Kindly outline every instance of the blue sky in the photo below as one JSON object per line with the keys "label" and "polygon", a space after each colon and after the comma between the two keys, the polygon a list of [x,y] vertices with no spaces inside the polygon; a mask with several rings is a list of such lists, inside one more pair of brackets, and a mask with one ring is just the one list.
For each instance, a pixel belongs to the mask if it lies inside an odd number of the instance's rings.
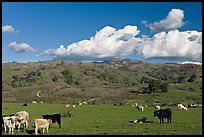
{"label": "blue sky", "polygon": [[[152,62],[167,63],[165,62],[194,61],[202,62],[201,56],[202,56],[202,2],[2,2],[2,62],[9,62],[13,61],[22,62],[40,61],[56,59],[61,59],[81,61],[94,60],[103,60],[118,56],[122,58],[132,58]],[[168,45],[166,41],[169,37],[173,37],[169,40],[176,43]],[[184,40],[173,40],[174,36]],[[144,39],[142,35],[145,35],[149,39]],[[108,32],[112,36],[105,36]],[[153,36],[157,33],[159,38]],[[160,41],[161,37],[166,39]],[[173,44],[175,47],[168,47]]]}

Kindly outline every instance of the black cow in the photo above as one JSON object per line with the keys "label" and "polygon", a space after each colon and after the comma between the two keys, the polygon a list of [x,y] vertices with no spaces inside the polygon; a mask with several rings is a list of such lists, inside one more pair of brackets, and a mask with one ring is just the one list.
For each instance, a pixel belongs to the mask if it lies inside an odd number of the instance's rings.
{"label": "black cow", "polygon": [[26,103],[24,104],[23,105],[23,106],[27,106],[27,103]]}
{"label": "black cow", "polygon": [[153,112],[155,113],[153,113],[155,118],[157,116],[160,120],[160,124],[161,122],[164,123],[164,118],[167,119],[168,124],[170,122],[171,124],[171,119],[172,113],[170,108],[165,108],[167,109],[161,109]]}
{"label": "black cow", "polygon": [[145,123],[147,119],[146,117],[142,117],[142,118],[137,119],[133,122],[136,123]]}
{"label": "black cow", "polygon": [[61,114],[54,114],[50,115],[42,115],[43,119],[51,119],[52,121],[52,123],[56,123],[57,122],[59,126],[60,129],[61,127]]}

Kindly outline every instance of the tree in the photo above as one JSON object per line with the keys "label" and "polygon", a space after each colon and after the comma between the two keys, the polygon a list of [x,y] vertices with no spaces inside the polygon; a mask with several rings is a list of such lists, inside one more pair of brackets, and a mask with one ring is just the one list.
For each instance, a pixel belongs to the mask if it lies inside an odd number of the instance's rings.
{"label": "tree", "polygon": [[64,82],[68,84],[71,84],[72,83],[73,75],[72,77],[72,72],[70,70],[66,69],[65,70],[61,72],[65,79],[65,81]]}
{"label": "tree", "polygon": [[151,92],[155,92],[159,90],[160,88],[160,84],[158,80],[151,80],[149,83],[148,88],[150,91]]}
{"label": "tree", "polygon": [[194,73],[188,80],[188,82],[194,82],[196,78],[196,75]]}
{"label": "tree", "polygon": [[166,83],[162,83],[160,86],[161,91],[164,92],[168,92],[168,84]]}

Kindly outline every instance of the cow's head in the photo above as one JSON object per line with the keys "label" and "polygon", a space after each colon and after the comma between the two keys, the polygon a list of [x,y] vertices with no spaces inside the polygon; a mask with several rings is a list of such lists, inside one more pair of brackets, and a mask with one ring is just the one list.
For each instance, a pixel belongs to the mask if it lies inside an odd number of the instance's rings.
{"label": "cow's head", "polygon": [[142,118],[146,121],[147,120],[146,117],[144,117]]}
{"label": "cow's head", "polygon": [[50,126],[52,122],[52,120],[51,119],[47,119],[49,123]]}
{"label": "cow's head", "polygon": [[153,111],[154,117],[159,116],[160,111],[155,111],[154,112]]}

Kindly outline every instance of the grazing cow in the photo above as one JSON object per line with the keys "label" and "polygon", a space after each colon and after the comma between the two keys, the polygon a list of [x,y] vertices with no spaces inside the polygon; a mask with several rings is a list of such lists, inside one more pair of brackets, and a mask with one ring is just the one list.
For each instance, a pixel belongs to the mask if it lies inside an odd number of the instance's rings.
{"label": "grazing cow", "polygon": [[171,119],[172,113],[170,108],[165,108],[167,109],[161,109],[153,112],[155,118],[157,116],[160,120],[160,124],[161,122],[164,123],[164,117],[166,119],[167,117],[167,122],[169,123],[170,122],[171,124]]}
{"label": "grazing cow", "polygon": [[36,101],[32,101],[32,104],[36,104],[37,102]]}
{"label": "grazing cow", "polygon": [[8,127],[8,132],[9,134],[13,134],[13,133],[15,126],[15,121],[16,117],[14,116],[5,116],[7,117],[3,117],[3,122],[5,134],[6,134],[7,130]]}
{"label": "grazing cow", "polygon": [[51,123],[56,123],[57,122],[59,126],[60,129],[61,127],[61,114],[55,114],[49,115],[45,114],[47,115],[42,115],[42,118],[45,119],[49,119],[53,122]]}
{"label": "grazing cow", "polygon": [[79,102],[78,105],[83,105],[83,103],[81,102]]}
{"label": "grazing cow", "polygon": [[18,130],[20,130],[21,124],[23,124],[23,129],[22,130],[26,129],[27,131],[28,127],[29,113],[25,111],[19,111],[21,112],[18,112],[14,115],[16,116],[16,120],[15,124]]}
{"label": "grazing cow", "polygon": [[140,105],[139,104],[139,107],[137,103],[135,103],[136,108],[140,111],[144,111],[144,106]]}
{"label": "grazing cow", "polygon": [[27,106],[27,103],[24,103],[23,106]]}
{"label": "grazing cow", "polygon": [[70,105],[71,104],[66,104],[66,108],[68,108]]}
{"label": "grazing cow", "polygon": [[187,112],[187,106],[186,108],[183,104],[179,104],[177,105],[179,109],[180,108],[182,110],[186,110]]}
{"label": "grazing cow", "polygon": [[182,106],[182,110],[186,110],[187,112],[187,107],[184,106],[183,108]]}
{"label": "grazing cow", "polygon": [[133,122],[136,123],[145,123],[147,119],[145,118],[147,117],[145,117],[137,119]]}
{"label": "grazing cow", "polygon": [[82,101],[82,104],[87,105],[88,103],[84,101],[83,103]]}
{"label": "grazing cow", "polygon": [[39,119],[35,119],[34,122],[35,130],[35,134],[38,134],[38,130],[41,129],[43,129],[43,135],[45,132],[45,128],[48,135],[48,129],[52,121],[49,119],[45,119],[37,118]]}

